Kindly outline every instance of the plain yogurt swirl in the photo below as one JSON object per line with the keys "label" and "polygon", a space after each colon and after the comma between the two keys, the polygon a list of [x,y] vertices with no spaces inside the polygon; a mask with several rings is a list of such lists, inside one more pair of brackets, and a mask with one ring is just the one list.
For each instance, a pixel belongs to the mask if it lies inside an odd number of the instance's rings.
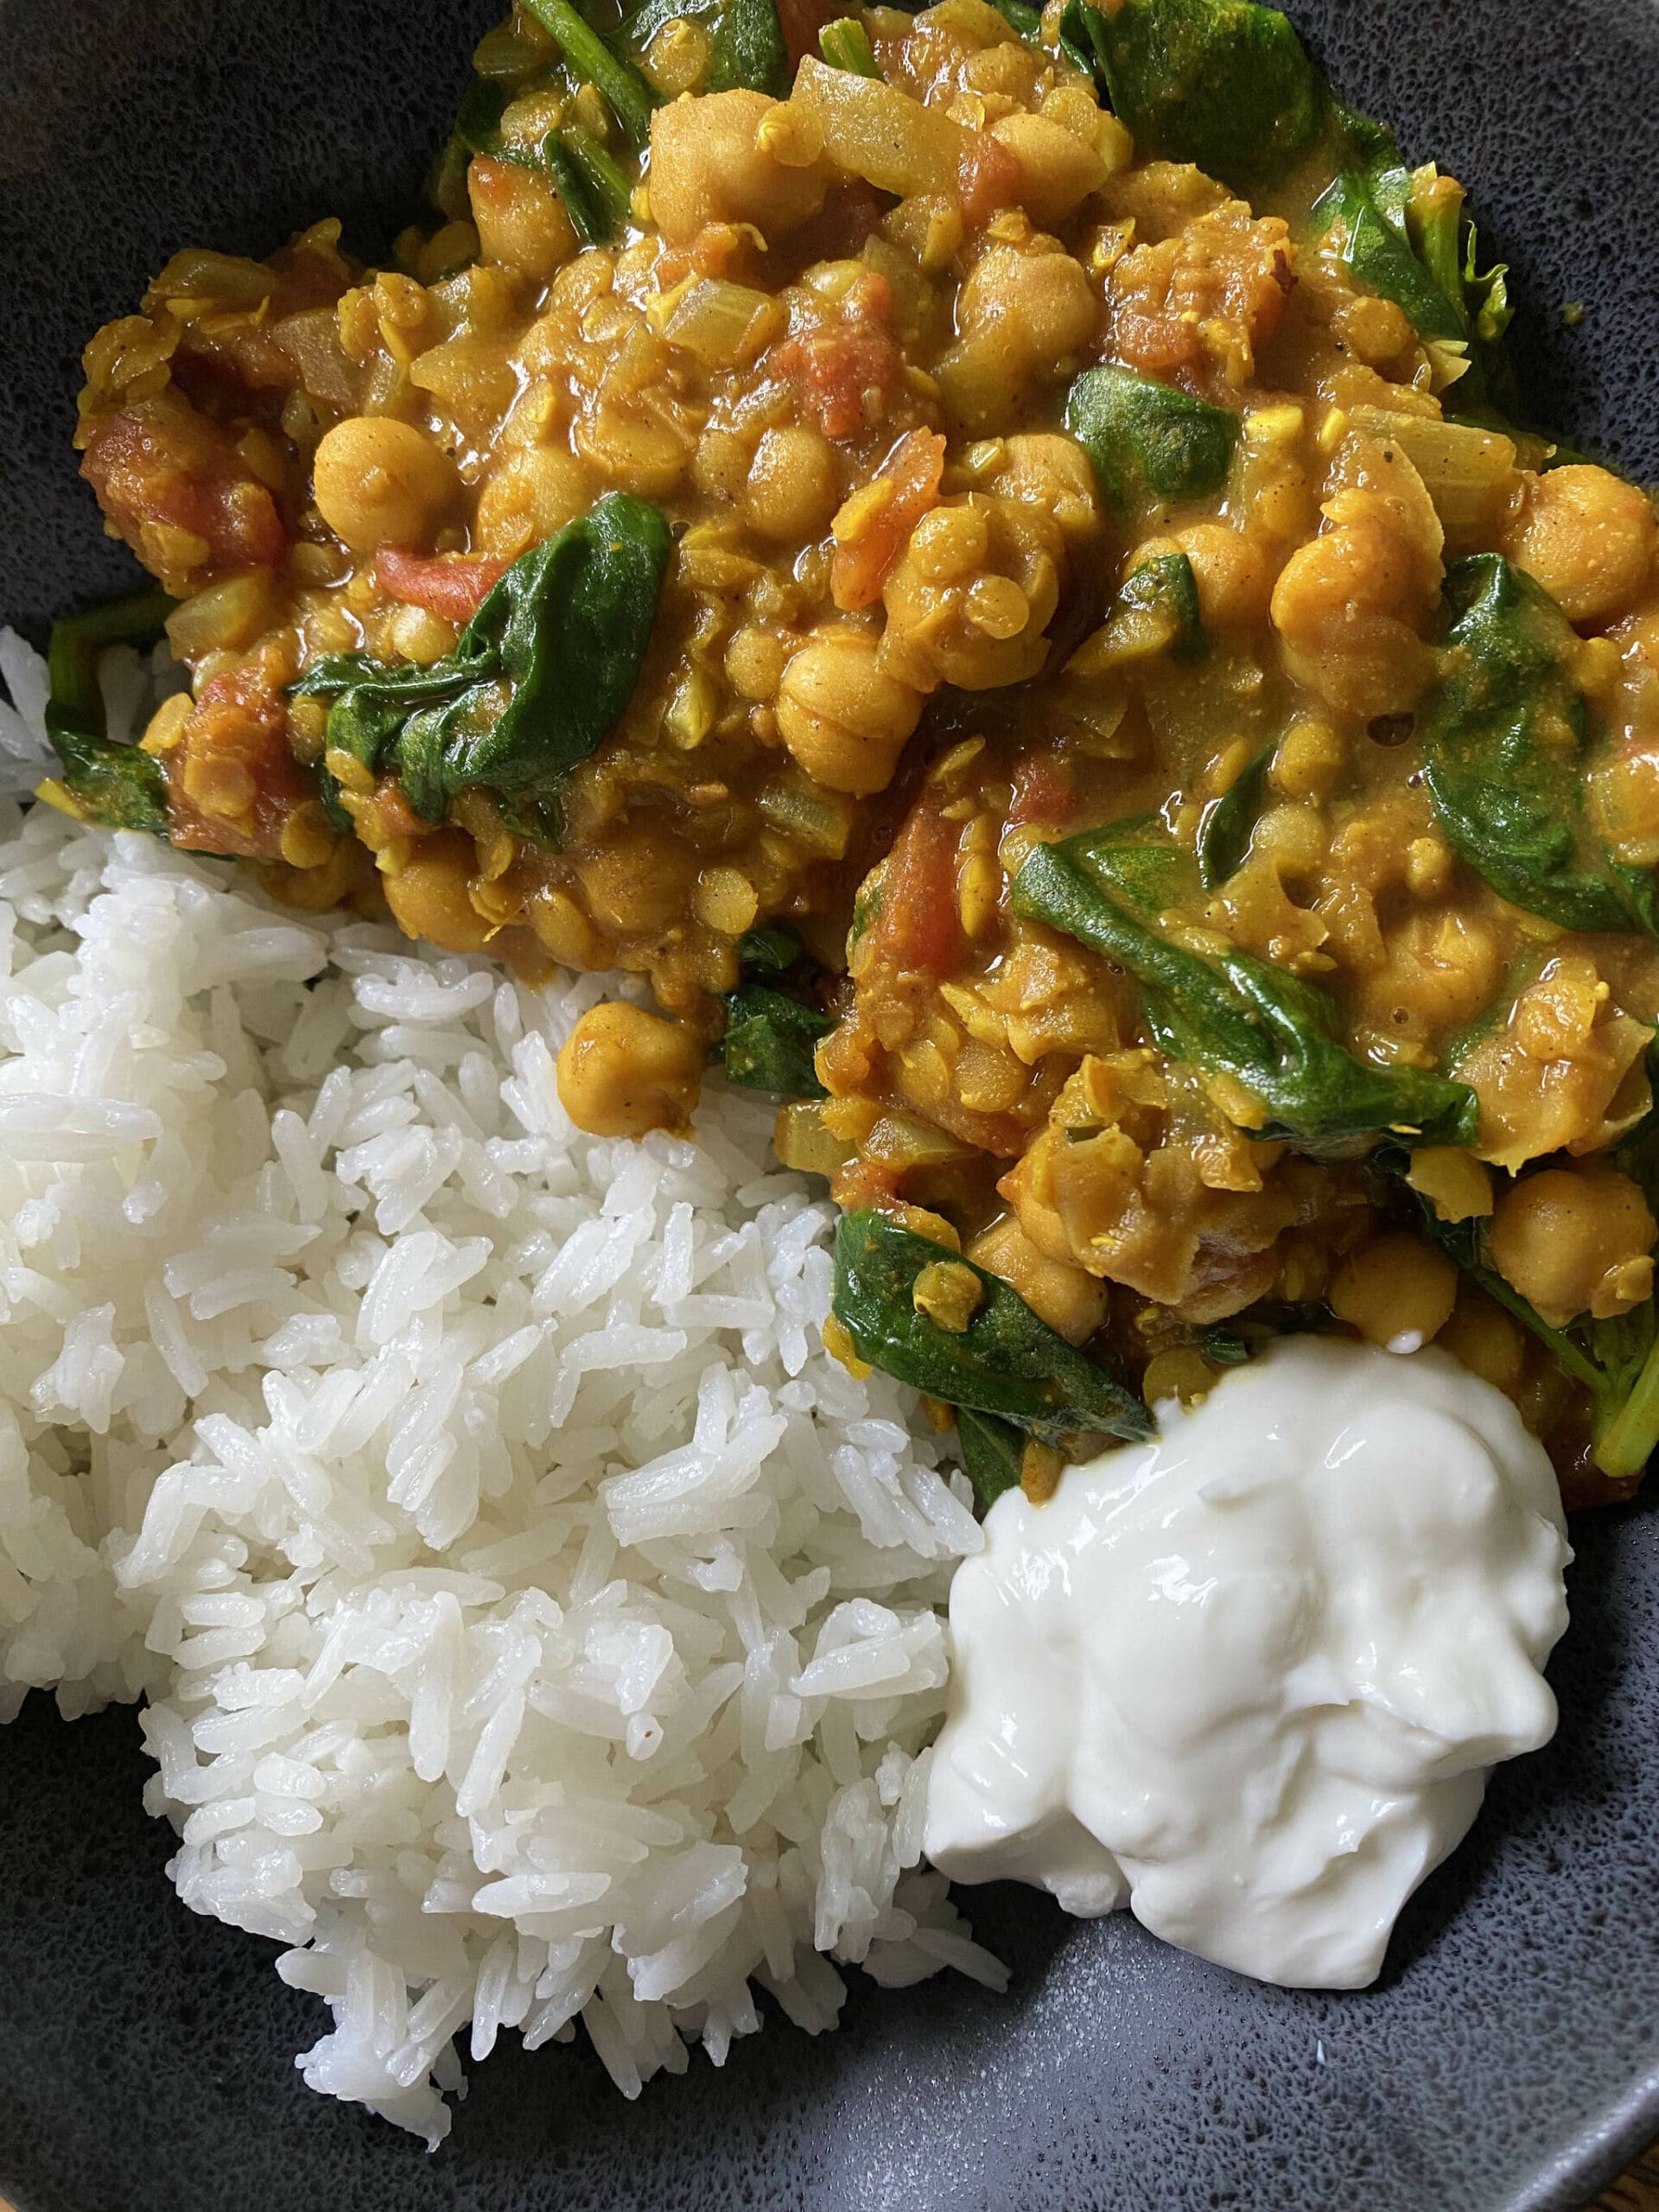
{"label": "plain yogurt swirl", "polygon": [[1241,1971],[1287,1986],[1359,1986],[1375,1979],[1401,1905],[1470,1827],[1494,1763],[1546,1743],[1557,1713],[1540,1669],[1566,1625],[1564,1523],[1550,1461],[1504,1396],[1440,1353],[1399,1357],[1350,1343],[1299,1338],[1230,1375],[1194,1409],[1164,1408],[1158,1440],[1068,1470],[1052,1501],[1038,1508],[1011,1491],[987,1516],[985,1550],[958,1569],[950,1602],[955,1668],[948,1719],[934,1756],[925,1834],[927,1856],[958,1881],[1015,1877],[1048,1889],[1073,1912],[1096,1916],[1127,1904],[1160,1937]]}

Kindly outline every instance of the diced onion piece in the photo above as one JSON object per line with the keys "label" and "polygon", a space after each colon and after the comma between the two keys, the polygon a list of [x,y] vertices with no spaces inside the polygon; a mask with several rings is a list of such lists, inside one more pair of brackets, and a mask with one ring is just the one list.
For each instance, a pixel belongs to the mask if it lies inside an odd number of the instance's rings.
{"label": "diced onion piece", "polygon": [[814,118],[822,128],[825,154],[837,167],[899,197],[926,194],[956,196],[960,165],[969,143],[962,129],[938,111],[925,107],[887,83],[833,68],[809,55],[800,64],[791,99]]}
{"label": "diced onion piece", "polygon": [[781,334],[785,317],[776,301],[762,291],[717,278],[695,277],[650,302],[649,320],[668,343],[690,354],[707,367],[717,369],[747,366],[772,339]]}
{"label": "diced onion piece", "polygon": [[842,794],[828,791],[800,777],[780,776],[766,785],[756,797],[757,808],[771,826],[792,836],[810,850],[830,858],[842,858],[849,847],[855,810],[855,801]]}
{"label": "diced onion piece", "polygon": [[1476,426],[1359,405],[1349,410],[1351,427],[1393,444],[1418,471],[1448,537],[1464,543],[1491,530],[1516,490],[1516,448],[1510,436]]}
{"label": "diced onion piece", "polygon": [[844,1139],[836,1136],[824,1125],[820,1102],[799,1102],[785,1104],[779,1110],[774,1131],[774,1150],[780,1163],[786,1168],[831,1179],[855,1154],[855,1147]]}

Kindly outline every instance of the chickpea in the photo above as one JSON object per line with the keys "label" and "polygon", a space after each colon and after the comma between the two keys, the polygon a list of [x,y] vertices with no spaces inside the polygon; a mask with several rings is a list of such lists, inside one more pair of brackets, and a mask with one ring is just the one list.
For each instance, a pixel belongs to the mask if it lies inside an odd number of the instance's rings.
{"label": "chickpea", "polygon": [[886,788],[921,714],[922,695],[880,669],[876,639],[863,631],[839,626],[818,632],[794,653],[784,670],[776,706],[779,729],[791,753],[809,776],[829,789],[862,797]]}
{"label": "chickpea", "polygon": [[1610,1319],[1643,1302],[1651,1289],[1656,1222],[1639,1188],[1624,1174],[1608,1166],[1546,1169],[1514,1184],[1497,1201],[1489,1236],[1492,1260],[1503,1278],[1530,1301],[1548,1325],[1560,1328],[1586,1311],[1597,1319]]}
{"label": "chickpea", "polygon": [[533,447],[511,455],[486,481],[479,499],[475,535],[479,550],[512,559],[532,545],[550,539],[570,520],[587,511],[593,500],[590,482],[581,461],[561,447]]}
{"label": "chickpea", "polygon": [[691,873],[696,869],[696,856],[672,836],[648,829],[621,831],[609,842],[581,860],[579,868],[582,892],[590,912],[601,926],[635,938],[658,934],[685,914]]}
{"label": "chickpea", "polygon": [[453,461],[428,436],[411,425],[387,417],[349,417],[329,430],[318,445],[314,460],[314,494],[324,522],[347,545],[358,551],[374,551],[383,545],[416,546],[429,543],[436,525],[461,490]]}
{"label": "chickpea", "polygon": [[762,124],[779,112],[780,104],[755,91],[738,89],[672,103],[656,111],[652,119],[649,189],[652,214],[663,238],[671,245],[688,245],[706,225],[753,223],[769,241],[776,239],[816,214],[823,205],[829,171],[822,157],[802,166],[787,165],[759,143]]}
{"label": "chickpea", "polygon": [[560,1101],[572,1122],[586,1132],[600,1136],[639,1138],[659,1128],[682,1134],[688,1127],[698,1100],[704,1056],[702,1042],[684,1027],[628,1002],[607,1002],[591,1008],[580,1018],[556,1058],[556,1082]]}
{"label": "chickpea", "polygon": [[1283,642],[1289,672],[1342,712],[1365,718],[1411,709],[1434,675],[1433,658],[1416,630],[1431,606],[1434,582],[1416,546],[1389,524],[1387,505],[1380,502],[1295,549],[1281,572],[1269,599],[1271,619]]}
{"label": "chickpea", "polygon": [[1642,491],[1596,466],[1563,466],[1535,480],[1510,533],[1510,556],[1555,599],[1570,622],[1581,626],[1599,626],[1627,611],[1649,577],[1659,533],[1652,506]]}
{"label": "chickpea", "polygon": [[1219,522],[1203,522],[1174,532],[1173,540],[1192,564],[1205,629],[1224,631],[1255,628],[1265,620],[1273,591],[1274,575],[1261,540]]}
{"label": "chickpea", "polygon": [[1023,251],[996,245],[982,255],[959,290],[957,310],[958,328],[966,339],[994,333],[1020,366],[1056,375],[1064,359],[1079,353],[1095,334],[1101,306],[1080,264],[1064,251]]}
{"label": "chickpea", "polygon": [[1003,497],[1032,503],[1051,516],[1068,544],[1094,537],[1101,520],[1096,481],[1091,462],[1081,445],[1068,435],[1046,432],[1017,434],[1006,439],[1003,461],[995,480],[995,489]]}
{"label": "chickpea", "polygon": [[1356,1327],[1369,1342],[1400,1351],[1414,1351],[1437,1336],[1452,1313],[1459,1278],[1455,1262],[1419,1236],[1401,1230],[1383,1230],[1339,1264],[1332,1279],[1327,1296],[1333,1313]]}
{"label": "chickpea", "polygon": [[1528,1336],[1491,1297],[1466,1281],[1460,1287],[1453,1313],[1435,1341],[1471,1371],[1512,1397],[1520,1391],[1526,1374]]}
{"label": "chickpea", "polygon": [[1108,176],[1107,166],[1095,146],[1052,118],[1020,109],[992,124],[990,135],[1013,156],[1020,171],[1016,198],[1040,230],[1054,232]]}
{"label": "chickpea", "polygon": [[409,937],[423,938],[442,950],[467,953],[486,950],[494,926],[474,909],[470,898],[470,882],[477,867],[474,841],[461,831],[444,830],[420,841],[399,873],[382,877],[387,902],[400,929]]}
{"label": "chickpea", "polygon": [[749,524],[762,537],[782,543],[804,544],[821,537],[839,505],[841,494],[837,463],[831,445],[817,429],[798,426],[768,429],[759,442],[744,490],[744,510]]}
{"label": "chickpea", "polygon": [[563,205],[548,184],[518,164],[478,155],[470,163],[467,175],[468,197],[483,257],[487,263],[524,274],[544,284],[577,252],[579,239]]}
{"label": "chickpea", "polygon": [[1362,363],[1380,369],[1395,361],[1415,344],[1415,332],[1403,310],[1393,301],[1376,296],[1359,296],[1346,302],[1333,316],[1333,327],[1352,355]]}
{"label": "chickpea", "polygon": [[966,1256],[976,1264],[1009,1282],[1028,1306],[1070,1343],[1079,1345],[1103,1326],[1110,1298],[1109,1286],[1070,1262],[1048,1257],[1027,1236],[1012,1212],[981,1232],[969,1245]]}

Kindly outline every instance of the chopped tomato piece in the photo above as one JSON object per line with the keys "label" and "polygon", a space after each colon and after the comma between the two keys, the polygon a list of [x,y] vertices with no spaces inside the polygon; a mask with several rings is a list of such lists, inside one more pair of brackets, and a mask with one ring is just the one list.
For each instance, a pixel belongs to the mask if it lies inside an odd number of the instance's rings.
{"label": "chopped tomato piece", "polygon": [[1013,799],[1008,816],[1009,828],[1029,826],[1060,831],[1069,825],[1076,802],[1073,776],[1069,765],[1048,753],[1040,753],[1027,758],[1015,772]]}
{"label": "chopped tomato piece", "polygon": [[402,549],[383,548],[375,557],[375,576],[381,588],[393,598],[423,608],[447,620],[463,626],[470,620],[509,564],[502,558],[486,556],[446,557],[419,555]]}
{"label": "chopped tomato piece", "polygon": [[286,702],[257,659],[210,680],[181,728],[177,742],[160,756],[168,798],[170,843],[187,849],[250,858],[280,858],[283,825],[293,810],[315,795],[315,785],[294,759],[289,745]]}
{"label": "chopped tomato piece", "polygon": [[826,436],[848,440],[881,418],[903,370],[903,357],[888,326],[893,305],[890,286],[871,271],[848,294],[846,320],[785,340],[769,356],[772,369],[791,380],[804,404],[817,413]]}
{"label": "chopped tomato piece", "polygon": [[115,528],[156,575],[200,582],[202,569],[227,572],[279,564],[286,551],[287,532],[270,491],[253,475],[238,451],[231,433],[202,416],[177,390],[168,390],[115,414],[91,419],[81,470]]}
{"label": "chopped tomato piece", "polygon": [[836,518],[836,548],[831,570],[832,594],[837,606],[849,612],[873,603],[880,597],[887,573],[901,552],[916,522],[938,502],[947,443],[938,433],[919,429],[908,433],[889,454],[873,479],[846,502]]}
{"label": "chopped tomato piece", "polygon": [[975,132],[959,168],[958,194],[964,219],[971,227],[982,227],[999,211],[1018,204],[1023,175],[1018,160],[1008,148],[986,131]]}
{"label": "chopped tomato piece", "polygon": [[882,879],[880,912],[873,928],[872,956],[891,974],[912,974],[937,979],[948,972],[960,938],[956,878],[959,825],[944,818],[933,798],[925,796],[913,809],[899,833]]}

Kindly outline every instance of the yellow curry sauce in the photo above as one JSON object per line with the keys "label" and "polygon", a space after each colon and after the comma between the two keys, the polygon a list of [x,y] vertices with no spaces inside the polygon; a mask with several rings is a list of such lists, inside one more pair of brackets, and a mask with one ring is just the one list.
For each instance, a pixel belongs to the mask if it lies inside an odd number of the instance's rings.
{"label": "yellow curry sauce", "polygon": [[[603,99],[558,74],[550,35],[522,11],[483,41],[476,67],[502,93],[499,152],[474,155],[444,220],[400,238],[394,268],[363,270],[322,222],[264,264],[188,250],[88,349],[79,444],[108,521],[179,601],[167,630],[194,682],[150,727],[175,842],[257,861],[277,897],[313,911],[383,896],[399,926],[443,948],[645,975],[671,1026],[626,1007],[590,1015],[560,1068],[574,1117],[601,1132],[683,1124],[751,930],[781,919],[799,931],[836,1027],[817,1054],[825,1097],[783,1108],[779,1153],[1004,1279],[1070,1343],[1108,1344],[1154,1398],[1207,1388],[1219,1323],[1272,1329],[1307,1311],[1400,1347],[1436,1339],[1516,1399],[1579,1499],[1629,1489],[1591,1462],[1587,1393],[1423,1229],[1478,1227],[1491,1269],[1553,1328],[1624,1315],[1649,1299],[1656,1222],[1611,1154],[1650,1108],[1645,1054],[1659,1007],[1659,944],[1645,931],[1574,930],[1510,902],[1451,848],[1425,785],[1419,710],[1448,670],[1441,592],[1449,563],[1494,552],[1544,588],[1573,628],[1567,674],[1605,734],[1588,765],[1587,815],[1618,864],[1646,871],[1659,856],[1659,531],[1641,491],[1459,404],[1468,350],[1423,335],[1309,217],[1334,165],[1328,133],[1252,204],[1189,163],[1147,157],[1057,41],[1024,39],[985,0],[947,0],[921,15],[863,14],[877,77],[800,58],[790,96],[706,91],[711,41],[696,18],[669,20],[642,55],[658,97],[646,160],[633,162]],[[562,779],[558,849],[519,834],[486,789],[461,790],[436,825],[411,810],[396,777],[328,757],[326,702],[288,688],[327,655],[438,661],[506,568],[611,492],[652,503],[672,525],[673,547],[639,680],[613,734]],[[1009,882],[1033,847],[1127,819],[1197,853],[1235,791],[1224,849],[1157,922],[1174,944],[1238,948],[1326,995],[1341,1043],[1367,1067],[1442,1071],[1476,1094],[1470,1141],[1419,1146],[1402,1192],[1366,1163],[1256,1136],[1272,1121],[1249,1088],[1155,1044],[1134,978],[1074,937],[1010,909]],[[1236,417],[1224,474],[1197,496],[1103,481],[1064,412],[1074,378],[1114,363]],[[515,156],[574,119],[624,168],[633,197],[616,243],[584,245],[553,183]],[[1196,588],[1196,638],[1152,594],[1117,594],[1137,574],[1175,574]],[[976,1277],[928,1286],[943,1327]],[[1431,168],[1411,179],[1419,202],[1461,198]],[[321,765],[337,776],[346,835],[317,796]]]}

